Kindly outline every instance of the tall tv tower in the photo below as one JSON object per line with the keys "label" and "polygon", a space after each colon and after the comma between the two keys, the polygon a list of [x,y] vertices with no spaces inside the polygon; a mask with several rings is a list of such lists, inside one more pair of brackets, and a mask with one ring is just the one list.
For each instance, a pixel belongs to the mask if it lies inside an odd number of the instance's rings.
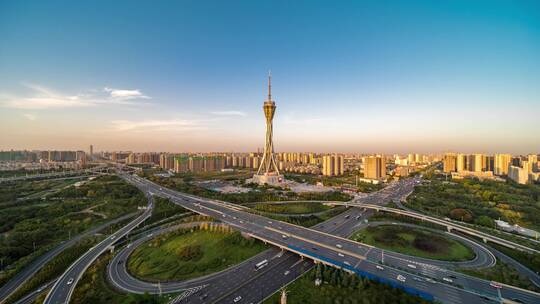
{"label": "tall tv tower", "polygon": [[283,177],[280,173],[274,156],[273,139],[273,118],[275,113],[276,107],[275,103],[272,99],[271,92],[271,74],[269,71],[268,80],[268,96],[263,105],[263,109],[266,120],[266,134],[264,151],[260,166],[254,178],[260,185],[265,183],[272,184],[283,182]]}

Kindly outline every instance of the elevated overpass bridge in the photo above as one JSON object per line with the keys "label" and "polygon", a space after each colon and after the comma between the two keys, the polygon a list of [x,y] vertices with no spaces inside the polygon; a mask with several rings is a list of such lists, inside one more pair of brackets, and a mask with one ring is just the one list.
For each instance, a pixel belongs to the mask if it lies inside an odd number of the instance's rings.
{"label": "elevated overpass bridge", "polygon": [[[448,270],[409,260],[398,260],[389,265],[385,263],[383,268],[379,258],[368,259],[370,251],[374,251],[375,247],[323,232],[271,219],[245,211],[239,206],[215,200],[202,198],[165,188],[150,181],[136,176],[129,176],[130,181],[151,194],[167,198],[173,202],[191,211],[217,219],[235,228],[244,234],[280,248],[321,263],[404,289],[410,293],[418,295],[426,299],[439,301],[445,303],[486,303],[503,299],[519,298],[524,303],[540,303],[540,294],[511,287],[505,288],[502,295],[487,281],[463,275],[459,273],[451,272],[456,278],[453,284],[446,283],[444,279],[450,274]],[[375,205],[367,205],[371,208],[381,210],[386,207]],[[356,203],[348,202],[341,205],[355,206]],[[410,264],[417,265],[412,270]],[[359,205],[357,207],[365,207],[365,204]]]}
{"label": "elevated overpass bridge", "polygon": [[350,202],[328,202],[327,205],[340,205],[352,207],[356,207],[392,213],[401,215],[421,220],[422,221],[433,223],[447,228],[448,232],[457,231],[481,239],[485,242],[490,242],[513,249],[524,251],[529,253],[538,254],[540,253],[540,251],[502,238],[461,225],[455,223],[451,221],[446,220],[411,211],[381,206],[382,205],[369,204]]}
{"label": "elevated overpass bridge", "polygon": [[106,165],[98,165],[98,166],[90,168],[78,170],[74,170],[60,171],[47,173],[26,175],[16,176],[10,177],[0,178],[0,183],[6,182],[10,182],[24,180],[38,180],[49,179],[64,178],[91,175],[108,172],[108,169]]}

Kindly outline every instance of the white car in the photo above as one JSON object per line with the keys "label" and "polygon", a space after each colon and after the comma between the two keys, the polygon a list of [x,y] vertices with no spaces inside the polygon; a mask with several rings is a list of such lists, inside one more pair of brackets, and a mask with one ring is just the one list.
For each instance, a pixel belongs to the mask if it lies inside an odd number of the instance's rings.
{"label": "white car", "polygon": [[453,283],[453,280],[449,278],[445,277],[444,276],[443,281],[445,281],[449,283]]}
{"label": "white car", "polygon": [[380,266],[381,265],[376,265],[376,267],[377,269],[382,271],[383,269],[384,271],[384,267]]}
{"label": "white car", "polygon": [[67,285],[71,285],[73,283],[74,279],[72,278],[70,278],[67,283]]}
{"label": "white car", "polygon": [[116,236],[114,235],[109,239],[114,240]]}
{"label": "white car", "polygon": [[432,283],[436,283],[436,281],[430,278],[426,278],[426,281]]}
{"label": "white car", "polygon": [[338,244],[336,244],[337,249],[338,248],[342,248],[342,245]]}
{"label": "white car", "polygon": [[401,282],[405,282],[406,281],[406,277],[402,276],[403,275],[398,275],[397,278],[397,280]]}
{"label": "white car", "polygon": [[416,269],[417,267],[417,266],[413,264],[409,264],[407,265],[409,268]]}
{"label": "white car", "polygon": [[349,262],[345,261],[344,260],[344,264],[349,265],[347,266],[351,266]]}
{"label": "white car", "polygon": [[345,256],[341,253],[338,253],[338,256],[343,257]]}
{"label": "white car", "polygon": [[242,297],[240,296],[236,296],[238,297],[235,297],[233,301],[235,302],[233,303],[236,303],[242,300]]}
{"label": "white car", "polygon": [[284,275],[287,275],[291,272],[288,270],[284,272]]}

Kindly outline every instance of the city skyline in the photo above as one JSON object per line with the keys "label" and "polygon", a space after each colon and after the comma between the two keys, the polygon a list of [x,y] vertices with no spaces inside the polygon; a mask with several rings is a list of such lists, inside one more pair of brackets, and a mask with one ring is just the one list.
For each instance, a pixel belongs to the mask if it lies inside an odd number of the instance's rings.
{"label": "city skyline", "polygon": [[[538,106],[540,75],[540,26],[537,3],[524,1],[518,3],[453,1],[434,4],[416,2],[398,3],[367,3],[344,7],[327,5],[311,6],[306,2],[263,4],[184,3],[141,6],[127,12],[122,10],[125,3],[107,4],[107,10],[92,10],[84,4],[0,3],[0,32],[6,42],[0,53],[0,135],[0,149],[85,149],[92,143],[97,150],[166,151],[171,152],[254,151],[265,146],[259,135],[265,131],[259,104],[265,99],[266,71],[272,68],[276,98],[281,109],[274,119],[275,151],[297,151],[365,153],[440,153],[444,152],[529,154],[540,150],[537,133],[540,123],[533,109]],[[88,12],[71,28],[79,9]]]}

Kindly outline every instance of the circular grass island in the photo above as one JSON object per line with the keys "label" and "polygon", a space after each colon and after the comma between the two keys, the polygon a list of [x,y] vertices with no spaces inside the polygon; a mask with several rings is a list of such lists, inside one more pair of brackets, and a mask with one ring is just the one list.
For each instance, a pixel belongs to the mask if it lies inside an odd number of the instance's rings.
{"label": "circular grass island", "polygon": [[328,206],[321,203],[307,202],[295,202],[291,203],[258,203],[252,208],[261,212],[279,214],[288,214],[292,215],[301,214],[310,214],[322,212],[327,211],[333,208],[332,206]]}
{"label": "circular grass island", "polygon": [[458,241],[444,235],[442,231],[439,233],[420,228],[398,225],[385,225],[370,226],[354,233],[351,239],[383,249],[408,255],[431,259],[447,261],[465,261],[473,259],[476,256],[472,249]]}
{"label": "circular grass island", "polygon": [[199,228],[180,230],[162,235],[140,245],[130,256],[127,262],[127,268],[130,274],[140,279],[153,282],[160,281],[179,281],[199,277],[220,271],[239,263],[269,248],[258,240],[245,238],[238,232],[232,231],[228,226],[216,227],[204,226]]}

